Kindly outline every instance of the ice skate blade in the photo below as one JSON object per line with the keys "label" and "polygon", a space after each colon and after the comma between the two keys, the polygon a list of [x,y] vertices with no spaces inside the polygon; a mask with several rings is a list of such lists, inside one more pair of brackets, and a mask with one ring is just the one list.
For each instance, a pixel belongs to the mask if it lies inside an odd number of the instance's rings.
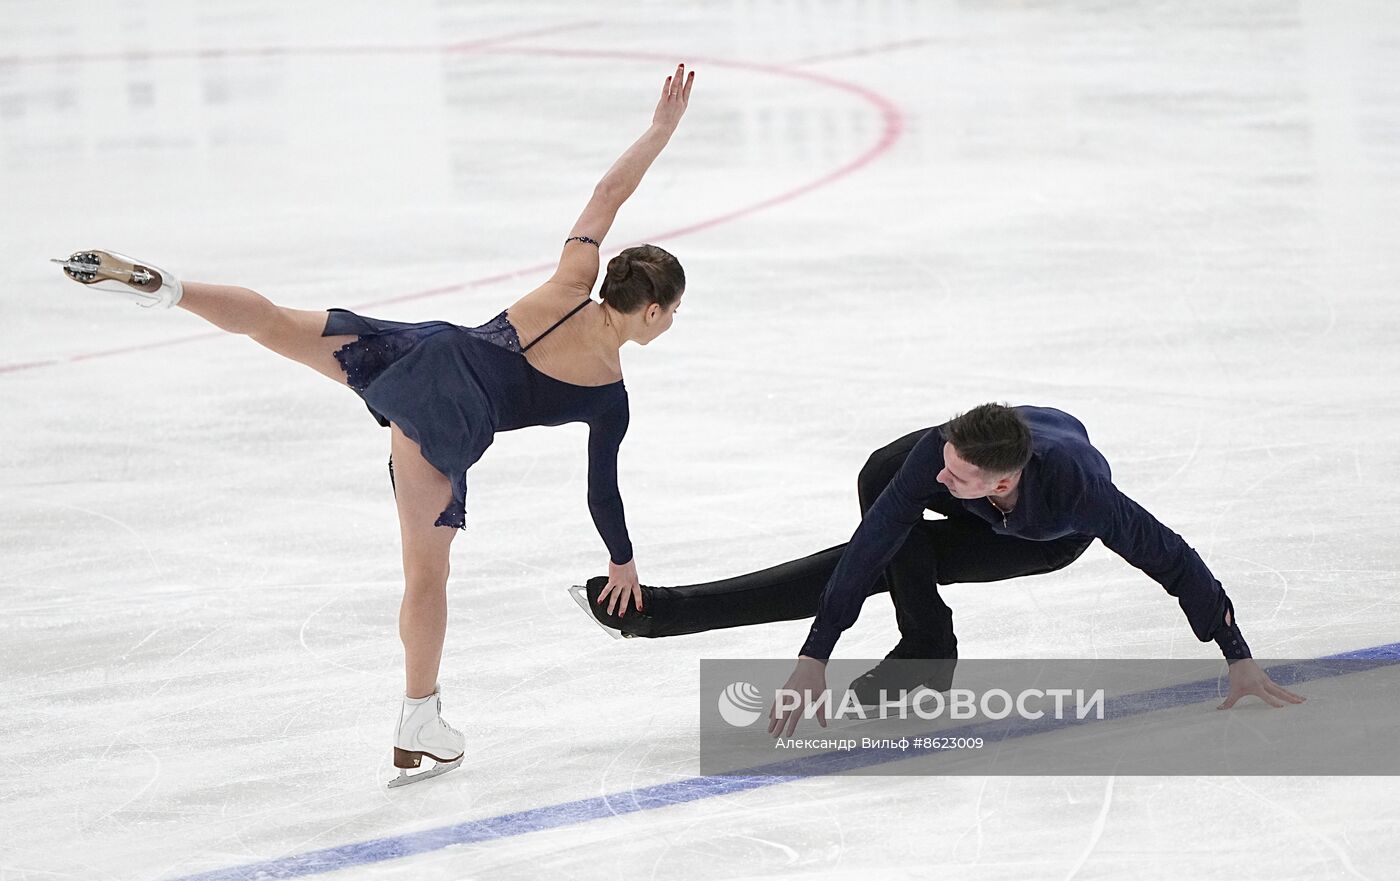
{"label": "ice skate blade", "polygon": [[385,785],[389,788],[398,788],[439,776],[459,767],[464,757],[460,756],[455,761],[444,763],[439,763],[427,770],[411,774],[408,769],[399,769],[399,775]]}
{"label": "ice skate blade", "polygon": [[583,611],[589,620],[614,639],[626,639],[635,638],[634,634],[624,632],[604,624],[595,617],[591,609],[585,586],[575,585],[569,588],[570,595]]}
{"label": "ice skate blade", "polygon": [[146,308],[156,307],[169,308],[180,301],[182,294],[182,283],[164,271],[116,252],[93,249],[75,252],[66,259],[51,258],[51,262],[58,263],[68,278],[85,286],[119,295]]}
{"label": "ice skate blade", "polygon": [[102,281],[111,281],[128,286],[143,293],[152,294],[158,292],[163,282],[159,271],[145,266],[125,255],[101,250],[77,251],[65,260],[51,258],[51,262],[56,262],[63,266],[70,278],[81,283],[92,284]]}

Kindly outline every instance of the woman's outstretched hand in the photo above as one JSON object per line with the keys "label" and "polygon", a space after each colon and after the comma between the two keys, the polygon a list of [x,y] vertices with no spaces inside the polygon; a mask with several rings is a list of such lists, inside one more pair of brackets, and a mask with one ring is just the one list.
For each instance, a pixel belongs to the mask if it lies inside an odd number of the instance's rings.
{"label": "woman's outstretched hand", "polygon": [[633,603],[638,611],[642,610],[642,595],[635,565],[635,560],[619,565],[609,561],[609,577],[607,586],[600,592],[597,604],[607,603],[607,612],[611,615],[625,616],[629,603]]}
{"label": "woman's outstretched hand", "polygon": [[653,123],[674,130],[677,126],[686,109],[693,84],[695,75],[692,70],[687,76],[684,64],[679,64],[674,75],[667,77],[663,88],[661,97],[654,114]]}
{"label": "woman's outstretched hand", "polygon": [[[618,209],[634,192],[646,172],[673,135],[686,109],[694,78],[694,72],[687,75],[683,64],[666,80],[650,126],[622,155],[599,181],[592,196],[570,232],[568,242],[580,236],[601,243],[612,226]],[[592,290],[599,271],[599,258],[596,248],[567,244],[551,282],[585,290]],[[630,583],[634,593],[640,590],[633,572]],[[608,595],[615,595],[614,584],[610,582]]]}

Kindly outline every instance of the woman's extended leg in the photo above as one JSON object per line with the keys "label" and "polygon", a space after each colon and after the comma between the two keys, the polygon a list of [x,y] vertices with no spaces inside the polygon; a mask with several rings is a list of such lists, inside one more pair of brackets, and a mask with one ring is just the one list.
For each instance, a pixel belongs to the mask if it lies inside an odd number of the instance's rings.
{"label": "woman's extended leg", "polygon": [[432,525],[451,499],[451,485],[447,478],[423,458],[417,445],[393,425],[391,443],[394,466],[395,494],[401,530],[405,588],[399,616],[399,630],[405,653],[406,697],[422,699],[435,691],[445,635],[447,616],[446,586],[449,572],[450,545],[458,529]]}
{"label": "woman's extended leg", "polygon": [[299,310],[278,306],[259,293],[243,287],[192,282],[183,282],[183,293],[178,306],[203,318],[225,331],[245,335],[272,351],[305,365],[342,384],[346,381],[345,373],[332,353],[355,337],[346,335],[322,337],[328,314],[322,310]]}

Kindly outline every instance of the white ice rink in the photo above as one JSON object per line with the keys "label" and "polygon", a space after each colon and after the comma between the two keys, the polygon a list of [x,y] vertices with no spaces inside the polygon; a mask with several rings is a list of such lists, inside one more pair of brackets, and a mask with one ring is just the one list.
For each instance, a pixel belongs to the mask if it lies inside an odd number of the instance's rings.
{"label": "white ice rink", "polygon": [[[1400,304],[1400,6],[1388,0],[641,2],[9,2],[0,14],[0,879],[171,879],[480,820],[503,835],[385,861],[329,861],[317,878],[1392,879],[1400,876],[1400,784],[1392,777],[819,777],[630,811],[635,791],[696,776],[698,659],[795,656],[806,621],[656,641],[611,642],[580,615],[564,588],[604,569],[605,553],[586,512],[584,426],[503,434],[470,475],[469,530],[456,540],[443,683],[448,718],[468,731],[467,763],[443,779],[389,792],[391,730],[400,690],[398,534],[385,467],[388,440],[353,393],[181,311],[151,314],[67,282],[45,259],[96,246],[127,251],[193,279],[244,284],[298,308],[351,307],[377,317],[478,324],[542,280],[598,176],[646,126],[661,81],[677,60],[699,71],[689,114],[603,246],[654,241],[682,259],[690,284],[675,330],[650,347],[623,350],[633,417],[620,475],[643,582],[680,584],[753,570],[844,541],[857,522],[855,474],[875,447],[987,399],[1058,406],[1082,418],[1123,489],[1194,544],[1229,591],[1256,656],[1313,657],[1400,640]],[[1157,584],[1098,546],[1053,576],[948,588],[965,657],[1216,657]],[[837,649],[842,657],[881,657],[897,637],[889,600],[875,597]],[[1197,722],[1231,730],[1327,709],[1323,687],[1310,704],[1273,712],[1256,703]],[[618,811],[530,832],[557,805],[608,794]]]}

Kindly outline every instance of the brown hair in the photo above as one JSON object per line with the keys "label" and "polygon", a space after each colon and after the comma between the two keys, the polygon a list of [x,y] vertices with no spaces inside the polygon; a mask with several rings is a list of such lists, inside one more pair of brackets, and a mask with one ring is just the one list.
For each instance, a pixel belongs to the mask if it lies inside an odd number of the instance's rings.
{"label": "brown hair", "polygon": [[1022,469],[1030,459],[1032,451],[1032,441],[1029,429],[1023,418],[1013,409],[1002,404],[986,403],[955,417],[947,423],[942,434],[964,460],[991,475],[1007,475]]}
{"label": "brown hair", "polygon": [[668,308],[681,296],[685,287],[685,274],[678,260],[664,249],[649,244],[625,249],[610,260],[599,294],[603,302],[623,313],[638,312],[654,302]]}

